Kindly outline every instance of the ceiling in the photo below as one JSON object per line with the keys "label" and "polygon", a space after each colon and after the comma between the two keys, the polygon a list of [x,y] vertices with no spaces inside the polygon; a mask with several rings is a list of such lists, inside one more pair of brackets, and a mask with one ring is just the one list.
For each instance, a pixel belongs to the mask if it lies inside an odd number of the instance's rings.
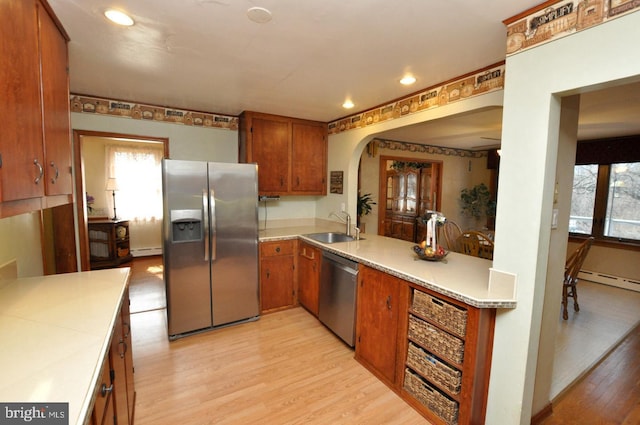
{"label": "ceiling", "polygon": [[[244,109],[329,122],[388,102],[504,60],[506,43],[506,30],[502,21],[539,4],[541,0],[493,0],[490,5],[471,0],[406,0],[399,2],[384,0],[157,0],[48,0],[70,37],[70,84],[72,93],[236,116]],[[498,144],[501,131],[501,109],[494,109],[405,128],[382,135],[390,139],[475,149]],[[624,129],[625,134],[640,134],[639,122],[631,124],[640,114],[637,85],[620,91],[623,99],[606,93],[582,97],[581,132],[588,139]],[[118,27],[105,19],[103,13],[109,6],[128,12],[136,22],[132,27]],[[265,24],[248,20],[247,10],[255,5],[271,11],[272,19]],[[405,88],[398,81],[407,72],[418,78],[416,84]],[[340,106],[349,97],[356,107],[349,111]]]}

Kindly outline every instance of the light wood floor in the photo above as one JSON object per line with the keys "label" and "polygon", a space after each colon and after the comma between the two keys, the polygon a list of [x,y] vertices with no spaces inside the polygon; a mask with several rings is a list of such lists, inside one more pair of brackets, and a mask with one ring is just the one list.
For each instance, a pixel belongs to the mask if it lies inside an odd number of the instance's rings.
{"label": "light wood floor", "polygon": [[[165,309],[157,309],[131,314],[137,400],[135,414],[135,425],[273,424],[428,424],[428,422],[356,361],[351,350],[301,307],[263,316],[258,321],[194,335],[171,342],[167,339]],[[136,286],[134,273],[132,287]]]}
{"label": "light wood floor", "polygon": [[[136,424],[372,424],[423,424],[427,422],[353,359],[353,352],[308,313],[300,308],[263,316],[259,321],[195,335],[169,343],[167,337],[161,257],[134,259],[131,287],[132,325],[137,402],[136,407]],[[636,328],[615,350],[554,403],[554,415],[544,421],[544,425],[569,424],[640,424],[640,328]],[[577,351],[590,351],[589,337],[576,337],[579,343],[569,343],[572,334],[567,330],[571,323],[582,323],[587,332],[603,320],[587,324],[589,293],[589,289],[580,293],[582,310],[574,320],[563,325],[564,343],[576,349],[582,340],[583,348]],[[621,308],[615,298],[609,309],[617,315]],[[559,343],[557,351],[567,350]]]}

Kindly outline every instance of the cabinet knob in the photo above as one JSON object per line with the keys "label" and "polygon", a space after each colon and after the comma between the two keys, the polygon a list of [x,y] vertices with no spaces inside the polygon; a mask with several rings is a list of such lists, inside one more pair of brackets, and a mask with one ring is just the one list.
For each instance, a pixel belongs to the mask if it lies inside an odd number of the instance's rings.
{"label": "cabinet knob", "polygon": [[105,383],[103,383],[101,389],[101,395],[102,397],[106,397],[107,395],[113,391],[113,384],[111,384],[108,388]]}
{"label": "cabinet knob", "polygon": [[282,250],[281,249],[280,247],[276,247],[275,251],[278,253]]}
{"label": "cabinet knob", "polygon": [[389,295],[386,300],[386,304],[388,309],[390,310],[392,309],[391,302],[391,295]]}

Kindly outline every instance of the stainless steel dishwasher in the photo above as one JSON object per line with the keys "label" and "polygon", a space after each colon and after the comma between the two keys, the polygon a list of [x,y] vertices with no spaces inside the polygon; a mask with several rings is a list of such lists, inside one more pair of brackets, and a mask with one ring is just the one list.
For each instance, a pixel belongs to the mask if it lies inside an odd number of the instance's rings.
{"label": "stainless steel dishwasher", "polygon": [[359,263],[323,250],[322,264],[320,278],[319,310],[318,314],[319,320],[349,345],[353,347],[355,342],[356,298],[358,264]]}

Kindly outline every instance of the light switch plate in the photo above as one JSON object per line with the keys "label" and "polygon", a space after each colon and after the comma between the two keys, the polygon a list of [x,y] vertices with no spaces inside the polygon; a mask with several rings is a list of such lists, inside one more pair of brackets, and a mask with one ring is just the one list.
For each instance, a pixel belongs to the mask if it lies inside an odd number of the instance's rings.
{"label": "light switch plate", "polygon": [[552,217],[551,228],[553,229],[557,229],[558,225],[558,216],[559,212],[558,209],[553,209],[552,212]]}

